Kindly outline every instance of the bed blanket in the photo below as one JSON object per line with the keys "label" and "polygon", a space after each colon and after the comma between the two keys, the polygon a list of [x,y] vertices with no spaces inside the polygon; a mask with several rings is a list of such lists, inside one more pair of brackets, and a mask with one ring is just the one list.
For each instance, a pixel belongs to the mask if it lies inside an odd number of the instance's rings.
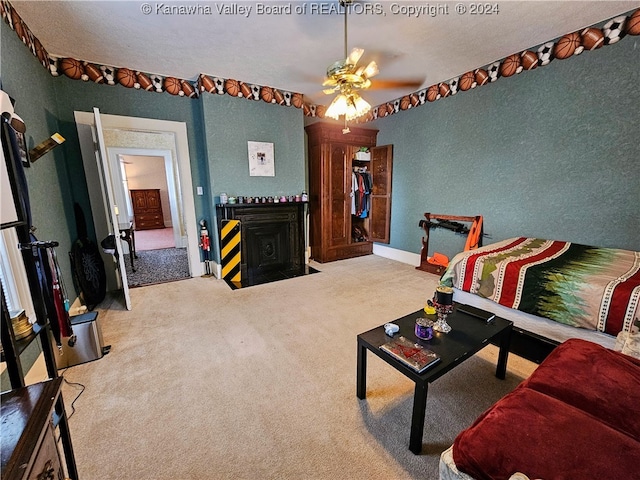
{"label": "bed blanket", "polygon": [[621,331],[630,331],[634,319],[638,317],[638,306],[640,302],[640,252],[590,246],[560,241],[521,237],[506,240],[456,255],[441,278],[441,283],[491,300],[505,306],[568,325],[607,333],[614,336]]}

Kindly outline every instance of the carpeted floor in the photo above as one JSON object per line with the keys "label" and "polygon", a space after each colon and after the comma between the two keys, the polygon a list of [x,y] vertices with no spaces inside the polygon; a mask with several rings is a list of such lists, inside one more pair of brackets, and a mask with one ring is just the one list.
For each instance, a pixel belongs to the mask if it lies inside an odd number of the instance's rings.
{"label": "carpeted floor", "polygon": [[129,287],[135,287],[160,283],[170,282],[190,277],[187,249],[169,248],[155,250],[137,251],[137,259],[134,257],[134,265],[136,270],[135,273],[132,269],[129,253],[124,255],[126,268],[127,279]]}
{"label": "carpeted floor", "polygon": [[[429,389],[422,455],[413,455],[408,446],[414,384],[376,356],[368,354],[367,399],[356,398],[356,334],[422,308],[426,298],[432,296],[438,277],[374,255],[319,265],[321,273],[231,291],[224,281],[203,277],[131,290],[133,311],[126,311],[115,302],[110,310],[99,308],[104,343],[112,345],[111,353],[98,360],[68,369],[63,375],[70,381],[83,383],[87,388],[76,402],[70,426],[80,479],[103,480],[134,478],[139,480],[266,479],[322,480],[327,479],[372,480],[437,479],[439,454],[452,444],[456,434],[532,372],[535,365],[511,354],[505,381],[494,377],[497,349],[490,345],[433,383]],[[64,384],[63,393],[68,412],[79,388]]]}

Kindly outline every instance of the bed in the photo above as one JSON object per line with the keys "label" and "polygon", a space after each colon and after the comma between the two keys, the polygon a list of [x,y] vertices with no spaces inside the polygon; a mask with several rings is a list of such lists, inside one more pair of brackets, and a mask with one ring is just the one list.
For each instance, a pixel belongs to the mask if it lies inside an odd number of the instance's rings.
{"label": "bed", "polygon": [[490,311],[513,321],[517,330],[541,341],[549,341],[550,348],[570,338],[582,338],[612,348],[617,334],[622,331],[630,331],[634,319],[638,317],[638,306],[640,298],[640,252],[619,249],[596,247],[568,242],[525,237],[516,237],[455,255],[441,278],[440,283],[454,288],[454,300]]}

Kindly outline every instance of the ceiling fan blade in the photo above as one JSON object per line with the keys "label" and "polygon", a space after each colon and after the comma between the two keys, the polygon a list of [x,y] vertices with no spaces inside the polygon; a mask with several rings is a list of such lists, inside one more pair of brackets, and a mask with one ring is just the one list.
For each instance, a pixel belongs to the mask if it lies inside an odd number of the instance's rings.
{"label": "ceiling fan blade", "polygon": [[423,84],[423,80],[394,80],[376,79],[378,80],[373,80],[370,88],[371,90],[390,89],[413,88],[418,88]]}
{"label": "ceiling fan blade", "polygon": [[322,86],[332,86],[332,87],[337,85],[337,81],[332,77],[328,78],[327,78],[323,81]]}
{"label": "ceiling fan blade", "polygon": [[364,49],[355,47],[357,48],[353,48],[351,52],[347,58],[346,63],[352,65],[356,65],[359,60],[362,56],[364,52]]}

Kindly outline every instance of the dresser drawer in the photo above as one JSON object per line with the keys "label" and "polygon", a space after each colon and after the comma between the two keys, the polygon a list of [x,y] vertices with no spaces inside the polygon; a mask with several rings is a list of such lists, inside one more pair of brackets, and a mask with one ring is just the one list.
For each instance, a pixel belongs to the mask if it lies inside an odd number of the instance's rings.
{"label": "dresser drawer", "polygon": [[140,215],[135,215],[136,224],[138,222],[162,222],[163,220],[162,215],[156,214],[142,214]]}
{"label": "dresser drawer", "polygon": [[60,479],[64,476],[59,455],[55,441],[54,433],[50,424],[45,431],[43,439],[30,471],[26,478],[31,479]]}
{"label": "dresser drawer", "polygon": [[140,230],[156,228],[164,228],[164,223],[163,219],[161,215],[135,215],[135,229]]}

